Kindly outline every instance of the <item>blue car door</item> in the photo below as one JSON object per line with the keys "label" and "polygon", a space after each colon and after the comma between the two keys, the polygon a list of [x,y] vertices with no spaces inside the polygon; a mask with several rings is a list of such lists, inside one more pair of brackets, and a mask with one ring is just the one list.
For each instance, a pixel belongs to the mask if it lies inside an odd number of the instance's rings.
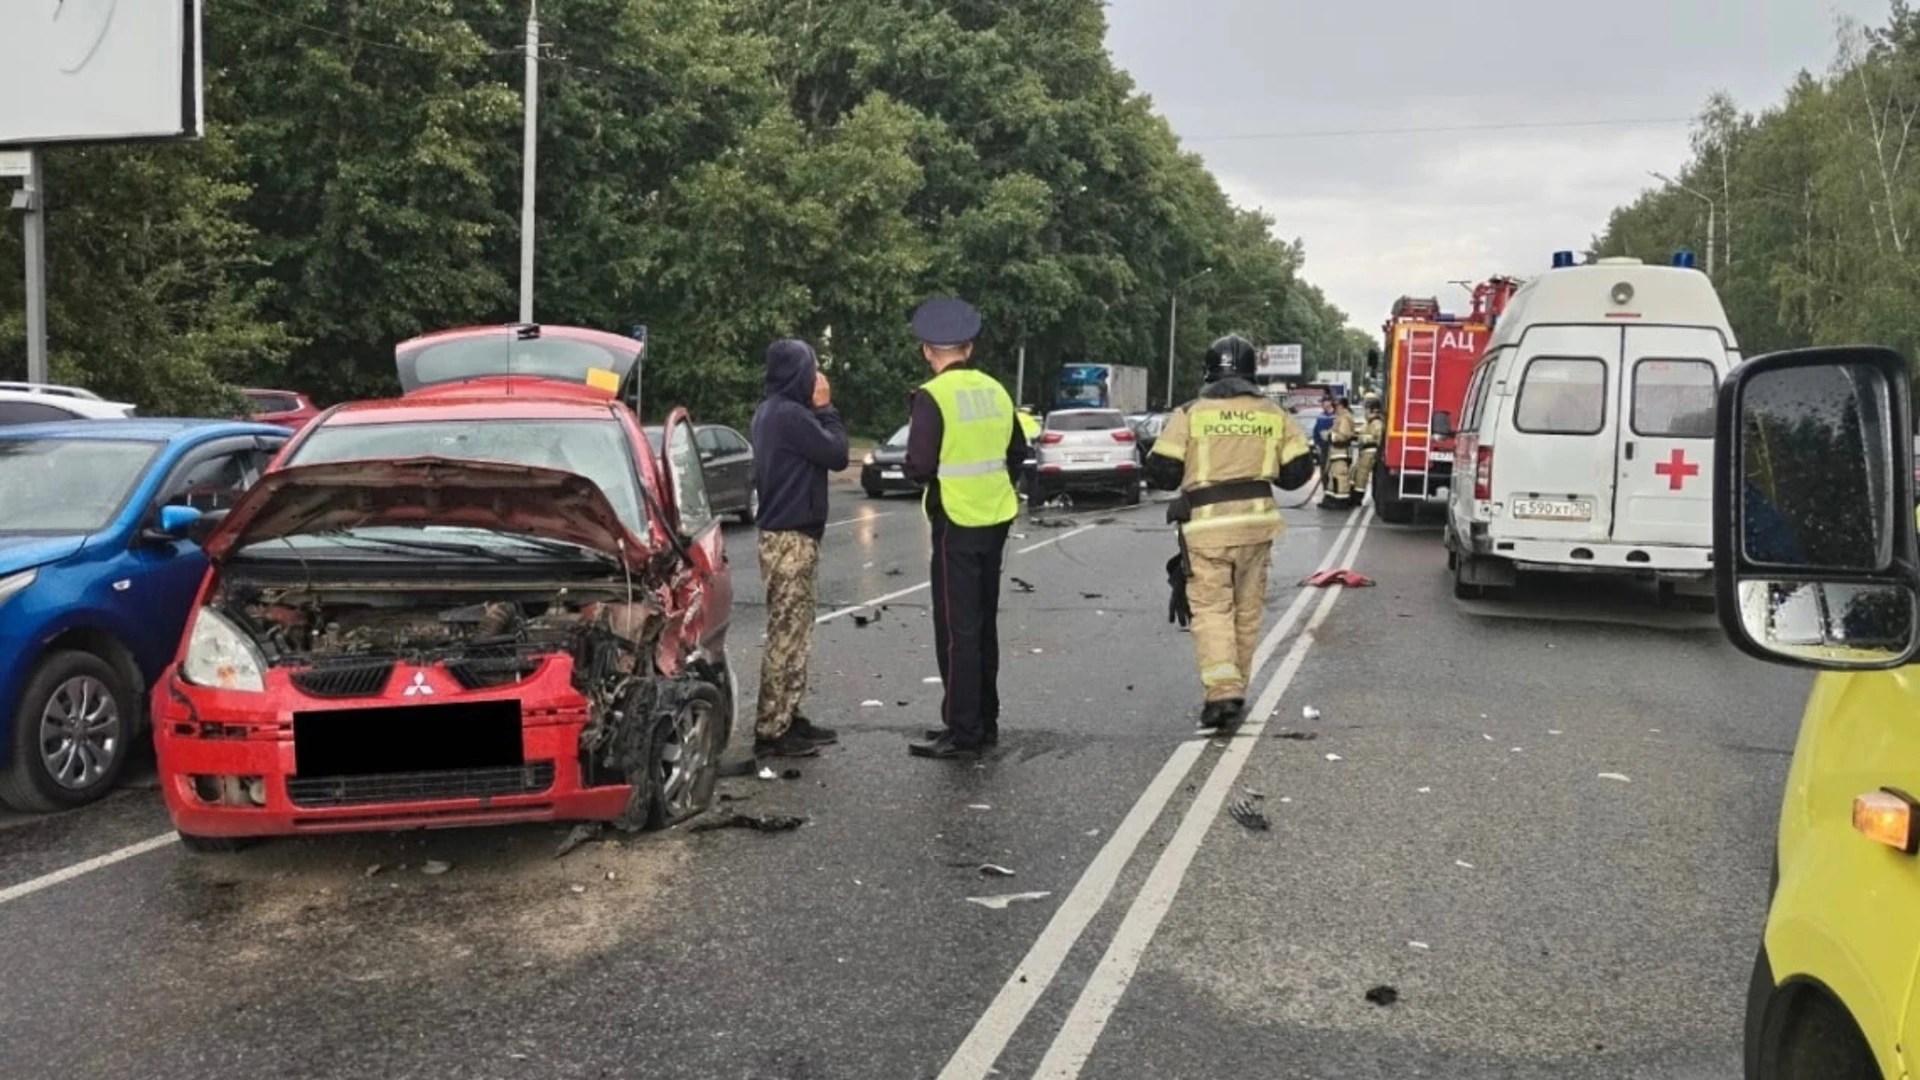
{"label": "blue car door", "polygon": [[101,587],[112,592],[99,601],[119,616],[125,641],[148,679],[152,679],[174,656],[207,565],[206,557],[192,541],[166,538],[153,532],[161,506],[189,506],[207,513],[227,510],[259,477],[281,440],[249,436],[217,440],[193,449],[178,457],[132,524],[110,573],[103,575]]}

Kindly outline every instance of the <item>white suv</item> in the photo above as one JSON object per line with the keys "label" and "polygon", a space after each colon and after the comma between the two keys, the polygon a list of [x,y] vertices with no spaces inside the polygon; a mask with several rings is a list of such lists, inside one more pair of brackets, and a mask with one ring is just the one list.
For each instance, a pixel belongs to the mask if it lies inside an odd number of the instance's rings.
{"label": "white suv", "polygon": [[131,404],[105,401],[87,391],[71,388],[32,384],[9,383],[0,385],[0,426],[85,419],[101,419],[122,418],[134,415],[136,409]]}
{"label": "white suv", "polygon": [[1129,506],[1141,501],[1141,469],[1135,434],[1121,411],[1106,409],[1072,409],[1049,412],[1045,418],[1044,429],[1035,441],[1035,472],[1032,505],[1039,506],[1068,491],[1109,491],[1122,497]]}

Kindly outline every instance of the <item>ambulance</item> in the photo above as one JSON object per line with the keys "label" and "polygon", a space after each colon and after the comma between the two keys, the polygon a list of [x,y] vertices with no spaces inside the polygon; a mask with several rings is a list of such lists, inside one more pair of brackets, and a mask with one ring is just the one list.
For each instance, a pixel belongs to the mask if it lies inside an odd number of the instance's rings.
{"label": "ambulance", "polygon": [[1683,595],[1711,604],[1713,418],[1718,384],[1740,358],[1735,335],[1710,281],[1683,251],[1666,267],[1631,258],[1604,258],[1577,266],[1572,252],[1559,252],[1551,269],[1516,290],[1472,375],[1459,418],[1435,417],[1455,437],[1457,482],[1448,495],[1445,540],[1456,597],[1477,599],[1514,586],[1519,570],[1544,570],[1653,578],[1665,603]]}

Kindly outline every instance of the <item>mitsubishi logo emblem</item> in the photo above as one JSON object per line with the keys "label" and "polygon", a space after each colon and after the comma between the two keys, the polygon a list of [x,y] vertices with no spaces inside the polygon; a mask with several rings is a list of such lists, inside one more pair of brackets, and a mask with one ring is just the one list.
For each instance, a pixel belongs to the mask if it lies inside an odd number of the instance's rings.
{"label": "mitsubishi logo emblem", "polygon": [[432,687],[427,683],[424,672],[415,672],[412,683],[405,688],[402,696],[432,696],[434,692]]}

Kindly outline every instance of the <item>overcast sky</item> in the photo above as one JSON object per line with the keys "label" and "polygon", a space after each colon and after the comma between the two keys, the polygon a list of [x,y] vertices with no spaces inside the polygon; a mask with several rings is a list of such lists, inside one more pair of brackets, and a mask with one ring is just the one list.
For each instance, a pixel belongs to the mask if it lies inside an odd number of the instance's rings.
{"label": "overcast sky", "polygon": [[[1884,0],[1108,0],[1109,48],[1193,151],[1201,153],[1234,201],[1272,213],[1278,235],[1305,241],[1308,275],[1362,328],[1377,330],[1395,296],[1438,295],[1452,308],[1465,308],[1466,293],[1449,280],[1537,274],[1556,249],[1583,249],[1614,209],[1655,184],[1648,170],[1673,171],[1688,159],[1687,124],[1713,90],[1726,89],[1750,112],[1776,104],[1799,69],[1824,72],[1833,56],[1835,18],[1844,13],[1876,25],[1885,21]],[[1575,122],[1589,126],[1300,138],[1303,133]],[[1594,121],[1673,120],[1682,122],[1593,126]]]}

